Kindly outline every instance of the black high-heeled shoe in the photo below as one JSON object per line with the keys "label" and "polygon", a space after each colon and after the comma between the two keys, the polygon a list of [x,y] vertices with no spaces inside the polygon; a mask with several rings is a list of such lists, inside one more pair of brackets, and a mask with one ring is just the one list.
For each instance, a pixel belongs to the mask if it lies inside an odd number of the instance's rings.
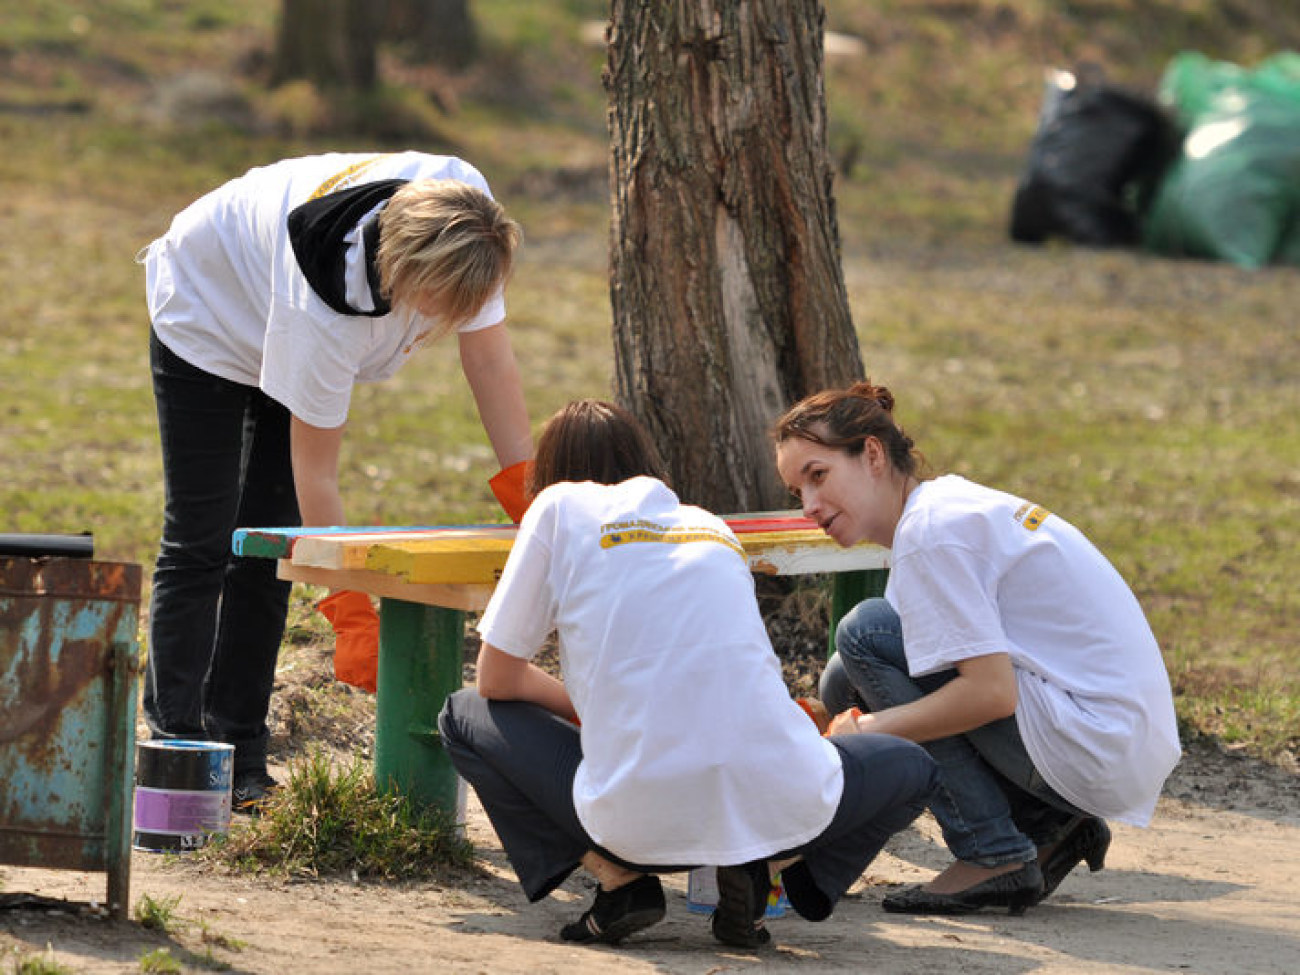
{"label": "black high-heeled shoe", "polygon": [[950,893],[934,893],[917,886],[886,896],[882,903],[884,910],[893,913],[956,915],[973,913],[986,907],[1007,907],[1010,915],[1019,916],[1040,899],[1043,886],[1043,873],[1035,860],[1026,862],[1020,869],[994,876],[960,892]]}
{"label": "black high-heeled shoe", "polygon": [[1112,839],[1110,830],[1104,820],[1092,816],[1078,819],[1042,864],[1043,890],[1040,900],[1044,899],[1052,894],[1071,871],[1081,862],[1087,862],[1091,872],[1098,872],[1104,868],[1106,854]]}
{"label": "black high-heeled shoe", "polygon": [[568,942],[617,944],[630,935],[662,920],[666,912],[666,903],[660,879],[654,875],[645,875],[610,892],[598,886],[593,904],[578,920],[564,926],[560,933],[561,939]]}

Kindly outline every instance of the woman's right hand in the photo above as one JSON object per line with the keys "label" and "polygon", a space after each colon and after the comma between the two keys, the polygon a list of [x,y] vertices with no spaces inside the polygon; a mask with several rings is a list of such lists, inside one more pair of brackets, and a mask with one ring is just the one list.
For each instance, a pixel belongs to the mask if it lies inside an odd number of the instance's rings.
{"label": "woman's right hand", "polygon": [[862,726],[863,721],[870,718],[870,715],[865,715],[855,706],[833,717],[825,734],[832,736],[837,735],[855,734],[865,730]]}

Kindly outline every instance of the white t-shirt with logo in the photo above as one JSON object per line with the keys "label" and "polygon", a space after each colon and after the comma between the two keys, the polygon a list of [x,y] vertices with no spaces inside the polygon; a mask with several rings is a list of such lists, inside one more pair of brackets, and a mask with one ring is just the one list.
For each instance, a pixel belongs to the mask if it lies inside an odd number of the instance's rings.
{"label": "white t-shirt with logo", "polygon": [[[380,179],[449,178],[489,191],[483,176],[465,161],[452,157],[405,152],[390,154],[335,153],[285,160],[250,170],[197,200],[174,218],[167,233],[149,246],[145,261],[148,304],[154,331],[165,346],[189,363],[222,378],[260,388],[308,424],[332,429],[345,422],[354,383],[383,380],[393,375],[437,324],[400,307],[381,317],[339,314],[314,292],[301,271],[288,238],[287,223],[289,212],[316,195]],[[347,292],[355,307],[370,308],[360,234],[353,233],[346,261]],[[498,324],[505,316],[504,295],[499,291],[460,332]]]}
{"label": "white t-shirt with logo", "polygon": [[736,864],[795,847],[820,835],[836,811],[844,783],[839,756],[789,696],[755,601],[753,578],[735,537],[721,518],[684,504],[661,481],[639,476],[615,486],[561,482],[539,493],[524,518],[503,576],[478,626],[482,639],[505,652],[529,660],[556,630],[564,683],[580,718],[583,758],[574,783],[575,805],[582,825],[599,845],[627,860],[647,864]]}
{"label": "white t-shirt with logo", "polygon": [[922,483],[909,497],[896,531],[886,596],[901,616],[908,668],[914,677],[950,669],[961,660],[997,652],[1010,654],[1018,685],[1017,723],[1029,755],[1043,778],[1067,801],[1095,815],[1145,826],[1151,818],[1163,782],[1181,756],[1170,684],[1156,640],[1133,593],[1110,563],[1079,531],[1058,516],[1024,500],[953,475]]}

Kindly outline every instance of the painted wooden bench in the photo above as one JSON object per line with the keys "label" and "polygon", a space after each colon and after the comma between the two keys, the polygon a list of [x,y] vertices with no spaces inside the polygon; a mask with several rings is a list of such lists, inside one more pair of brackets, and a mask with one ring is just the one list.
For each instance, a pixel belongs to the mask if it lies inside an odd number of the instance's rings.
{"label": "painted wooden bench", "polygon": [[[380,643],[374,763],[375,782],[409,796],[416,805],[456,810],[459,783],[437,736],[436,718],[447,695],[462,686],[465,613],[483,610],[503,569],[517,531],[513,525],[434,525],[397,527],[247,528],[236,531],[232,545],[237,556],[276,558],[281,579],[333,588],[363,591],[380,599]],[[889,550],[866,544],[843,549],[796,511],[727,516],[753,572],[768,575],[832,574],[831,639],[838,619],[862,598],[883,593],[889,562]]]}

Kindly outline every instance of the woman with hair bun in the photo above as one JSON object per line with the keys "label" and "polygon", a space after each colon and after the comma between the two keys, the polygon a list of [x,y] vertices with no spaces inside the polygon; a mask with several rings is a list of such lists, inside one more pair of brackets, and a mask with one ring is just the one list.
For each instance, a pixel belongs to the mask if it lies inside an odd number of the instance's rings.
{"label": "woman with hair bun", "polygon": [[884,598],[867,599],[845,616],[836,632],[836,652],[822,676],[821,695],[834,718],[830,733],[885,732],[924,744],[940,767],[940,786],[929,806],[956,861],[929,882],[885,897],[883,907],[897,913],[958,914],[1001,905],[1017,915],[1052,893],[1080,861],[1100,871],[1111,840],[1106,818],[1146,826],[1164,781],[1180,756],[1171,689],[1159,649],[1133,592],[1101,553],[1070,523],[1034,503],[953,475],[923,480],[914,444],[894,419],[894,395],[885,387],[862,382],[848,389],[819,392],[792,407],[773,428],[778,469],[810,518],[843,547],[867,540],[891,549],[891,572]]}

